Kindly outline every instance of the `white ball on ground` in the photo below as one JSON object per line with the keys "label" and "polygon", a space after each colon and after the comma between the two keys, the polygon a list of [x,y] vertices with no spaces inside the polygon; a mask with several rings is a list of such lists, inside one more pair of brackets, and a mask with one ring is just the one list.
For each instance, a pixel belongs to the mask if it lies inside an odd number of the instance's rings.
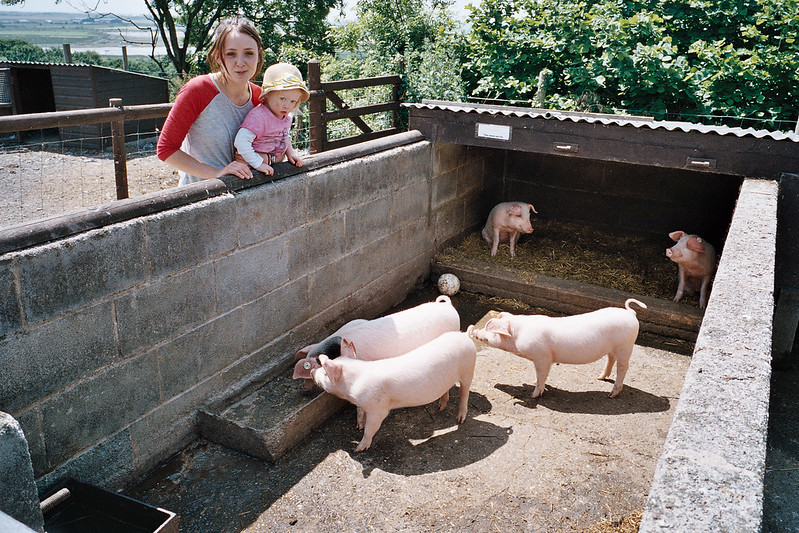
{"label": "white ball on ground", "polygon": [[455,294],[459,291],[460,287],[460,283],[458,278],[454,274],[450,273],[445,273],[440,276],[437,283],[440,292],[445,295],[451,296]]}

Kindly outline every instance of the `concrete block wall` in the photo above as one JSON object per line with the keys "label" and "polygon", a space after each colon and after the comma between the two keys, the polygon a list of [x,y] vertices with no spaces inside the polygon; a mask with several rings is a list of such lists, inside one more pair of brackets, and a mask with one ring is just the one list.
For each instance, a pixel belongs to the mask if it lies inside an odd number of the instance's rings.
{"label": "concrete block wall", "polygon": [[353,317],[373,318],[403,299],[414,285],[429,275],[430,258],[437,250],[479,223],[485,163],[479,152],[452,145],[433,146],[416,131],[310,157],[302,168],[246,182],[225,178],[125,201],[123,213],[108,207],[114,216],[83,230],[91,213],[61,218],[35,243],[28,234],[14,241],[28,243],[0,255],[0,408],[18,419],[28,442],[37,483],[42,490],[68,476],[113,490],[123,489],[196,438],[196,410],[207,403],[239,394],[287,366],[297,348],[322,337]]}
{"label": "concrete block wall", "polygon": [[739,177],[678,169],[653,167],[572,157],[509,151],[506,168],[506,194],[534,204],[539,213],[538,217],[598,225],[617,231],[643,232],[667,237],[668,233],[677,230],[698,233],[721,250],[742,181]]}

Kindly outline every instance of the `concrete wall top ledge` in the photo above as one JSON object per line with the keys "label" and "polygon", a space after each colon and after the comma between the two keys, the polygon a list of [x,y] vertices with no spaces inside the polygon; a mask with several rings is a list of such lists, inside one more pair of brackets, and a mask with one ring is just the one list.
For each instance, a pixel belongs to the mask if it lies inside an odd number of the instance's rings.
{"label": "concrete wall top ledge", "polygon": [[419,131],[409,131],[310,156],[305,159],[303,167],[297,168],[288,163],[276,164],[274,175],[268,176],[255,170],[253,180],[243,180],[230,176],[205,181],[117,201],[0,230],[0,255],[10,252],[45,243],[124,221],[190,204],[288,177],[390,149],[425,140]]}

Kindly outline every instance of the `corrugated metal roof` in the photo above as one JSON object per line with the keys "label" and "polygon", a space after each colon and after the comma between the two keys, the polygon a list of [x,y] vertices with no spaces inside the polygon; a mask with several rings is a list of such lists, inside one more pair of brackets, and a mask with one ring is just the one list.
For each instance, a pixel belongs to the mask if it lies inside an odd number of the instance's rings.
{"label": "corrugated metal roof", "polygon": [[420,103],[402,104],[407,107],[422,109],[436,109],[457,112],[511,116],[550,120],[595,123],[606,125],[629,126],[638,128],[663,129],[670,131],[678,130],[685,132],[714,133],[720,135],[733,135],[739,137],[767,138],[778,141],[786,141],[799,142],[799,134],[791,132],[784,132],[722,126],[714,126],[674,121],[662,121],[647,117],[593,113],[584,113],[546,109],[528,108],[427,100]]}
{"label": "corrugated metal roof", "polygon": [[10,61],[0,60],[0,64],[3,68],[20,67],[56,67],[82,69],[91,68],[113,71],[132,76],[138,76],[159,79],[165,79],[155,76],[111,67],[81,63],[63,63],[47,62],[25,61]]}

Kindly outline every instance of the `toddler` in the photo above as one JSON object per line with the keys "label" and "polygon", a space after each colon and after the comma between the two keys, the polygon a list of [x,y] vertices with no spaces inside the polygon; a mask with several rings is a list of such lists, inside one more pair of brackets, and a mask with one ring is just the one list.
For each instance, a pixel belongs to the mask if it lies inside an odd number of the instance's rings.
{"label": "toddler", "polygon": [[265,70],[260,98],[261,104],[252,109],[245,118],[235,138],[234,144],[240,158],[244,159],[250,166],[268,175],[272,175],[274,171],[271,165],[286,159],[298,167],[304,164],[293,149],[289,133],[293,118],[291,114],[302,103],[307,101],[310,95],[297,68],[287,63],[276,63]]}

